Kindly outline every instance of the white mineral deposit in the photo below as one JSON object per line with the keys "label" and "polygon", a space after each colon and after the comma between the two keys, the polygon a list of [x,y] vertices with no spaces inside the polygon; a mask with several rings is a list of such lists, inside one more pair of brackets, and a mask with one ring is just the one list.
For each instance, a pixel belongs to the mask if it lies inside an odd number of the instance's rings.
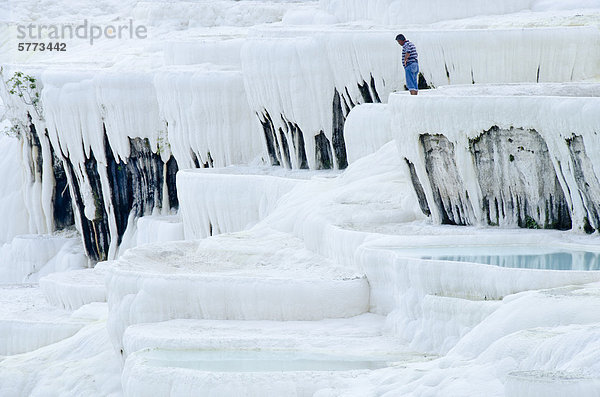
{"label": "white mineral deposit", "polygon": [[[0,396],[5,397],[196,397],[366,397],[598,397],[600,391],[600,0],[80,0],[0,0]],[[408,95],[401,48],[395,39],[401,32],[418,48],[419,95]]]}

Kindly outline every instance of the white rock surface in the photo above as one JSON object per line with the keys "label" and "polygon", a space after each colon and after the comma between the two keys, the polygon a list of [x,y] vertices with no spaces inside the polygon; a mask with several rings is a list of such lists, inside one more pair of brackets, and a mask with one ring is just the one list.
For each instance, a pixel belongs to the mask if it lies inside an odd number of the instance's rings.
{"label": "white rock surface", "polygon": [[[577,175],[568,146],[568,139],[579,136],[583,139],[585,152],[591,163],[594,174],[600,176],[599,144],[597,132],[600,128],[600,85],[596,84],[550,84],[537,86],[477,87],[451,88],[413,98],[400,94],[390,96],[390,110],[392,114],[392,132],[397,142],[400,155],[412,161],[415,165],[416,173],[422,185],[434,219],[440,222],[443,216],[435,205],[434,190],[426,171],[425,158],[418,138],[423,134],[442,134],[453,144],[458,172],[473,206],[473,215],[466,215],[470,224],[486,224],[484,210],[480,204],[482,199],[482,189],[477,180],[477,171],[470,150],[470,141],[492,128],[535,130],[545,142],[552,165],[559,182],[570,208],[572,221],[574,229],[583,229],[585,219],[590,218],[584,196],[580,195],[577,181],[583,175]],[[501,218],[499,225],[514,227],[515,223],[508,214],[505,220]],[[523,177],[533,182],[535,170],[532,166],[531,174]],[[517,199],[506,197],[505,202]]]}
{"label": "white rock surface", "polygon": [[315,172],[308,172],[304,171],[296,172],[279,169],[240,167],[228,167],[223,169],[213,170],[183,170],[177,174],[178,184],[178,194],[186,239],[196,239],[224,233],[236,232],[248,229],[255,225],[273,211],[282,197],[298,185],[304,184],[308,178],[319,174]]}
{"label": "white rock surface", "polygon": [[93,302],[106,302],[105,272],[99,266],[95,268],[53,273],[41,279],[39,283],[40,287],[43,292],[46,299],[51,305],[69,310],[75,310],[83,306]]}
{"label": "white rock surface", "polygon": [[118,397],[123,396],[120,380],[121,365],[109,341],[104,320],[86,326],[73,336],[55,344],[47,346],[33,352],[7,357],[0,359],[0,393],[5,396],[16,397],[20,396],[51,397],[60,397],[97,396]]}
{"label": "white rock surface", "polygon": [[120,349],[123,332],[131,324],[163,321],[178,318],[232,320],[315,320],[355,316],[368,310],[369,285],[361,273],[335,265],[331,260],[306,250],[300,239],[278,232],[262,229],[217,236],[205,240],[148,245],[130,250],[108,267],[107,288],[110,311],[109,330],[116,347]]}
{"label": "white rock surface", "polygon": [[[109,271],[108,290],[111,320],[106,327],[107,305],[94,301],[71,314],[46,304],[39,289],[23,286],[3,288],[0,338],[7,350],[30,352],[0,358],[0,396],[44,396],[196,395],[202,392],[223,395],[407,396],[419,397],[599,395],[600,329],[598,285],[559,286],[597,281],[597,274],[506,269],[470,263],[434,263],[404,258],[397,248],[412,242],[422,246],[480,242],[507,246],[518,240],[559,245],[598,246],[598,234],[530,232],[434,226],[421,211],[404,157],[412,160],[423,183],[420,151],[410,145],[417,132],[445,133],[461,149],[469,138],[497,123],[539,129],[549,143],[555,167],[566,170],[561,186],[570,189],[568,206],[580,221],[585,213],[563,141],[574,133],[583,135],[595,171],[598,164],[598,81],[600,4],[595,0],[422,1],[382,0],[136,2],[131,0],[66,1],[11,0],[0,3],[0,59],[7,76],[18,70],[37,76],[46,118],[36,117],[34,108],[0,89],[9,116],[26,123],[28,111],[40,132],[44,175],[33,172],[27,158],[38,154],[1,137],[0,240],[4,242],[24,233],[51,233],[54,228],[50,198],[53,186],[50,144],[69,158],[81,185],[86,217],[94,218],[100,193],[105,200],[112,194],[105,172],[104,124],[114,157],[124,159],[129,155],[129,138],[148,138],[153,151],[165,161],[174,153],[182,168],[212,163],[219,166],[241,162],[253,169],[269,160],[257,120],[269,113],[281,148],[305,145],[306,164],[317,169],[315,135],[339,142],[340,120],[346,117],[349,168],[343,175],[312,175],[299,182],[268,172],[251,175],[182,172],[180,192],[187,238],[237,231],[196,242],[163,242],[182,237],[182,224],[152,217],[131,224],[120,251],[113,242],[109,257],[123,260]],[[203,352],[180,349],[262,349],[249,355],[263,366],[288,356],[268,349],[297,349],[297,358],[310,351],[329,357],[352,353],[374,355],[386,350],[404,352],[404,348],[444,355],[430,362],[420,353],[400,357],[401,364],[375,370],[269,373],[202,371]],[[67,52],[17,51],[15,24],[31,21],[47,24],[86,20],[100,24],[117,24],[128,20],[150,27],[148,40],[67,40]],[[0,249],[0,283],[35,279],[52,271],[81,267],[48,238],[17,238],[17,243]],[[99,280],[89,271],[52,276],[43,283],[52,302],[71,308],[100,297]],[[396,33],[405,33],[419,48],[421,70],[429,85],[470,85],[423,92],[416,98],[397,92],[405,88]],[[94,194],[82,167],[92,150],[99,163],[102,192]],[[110,234],[115,237],[114,207],[106,205]],[[144,215],[173,215],[158,204]],[[365,314],[345,320],[369,309],[369,304],[384,315]],[[305,164],[297,154],[288,161],[297,168]],[[521,83],[517,86],[478,86],[482,83]],[[469,160],[463,153],[459,168],[469,170]],[[121,347],[128,358],[122,375]],[[224,357],[248,358],[235,350]],[[389,135],[397,140],[379,150]],[[470,198],[481,193],[470,183]],[[340,109],[332,109],[337,89]],[[369,101],[386,103],[355,107]],[[556,82],[553,86],[523,83]],[[274,321],[302,318],[315,321]],[[127,252],[125,248],[152,243]]]}
{"label": "white rock surface", "polygon": [[20,235],[13,238],[11,242],[0,246],[0,284],[27,283],[36,282],[43,276],[56,272],[86,268],[89,262],[83,251],[80,239],[75,235]]}
{"label": "white rock surface", "polygon": [[47,303],[38,287],[33,285],[0,286],[1,313],[0,320],[0,355],[12,355],[35,350],[43,346],[49,345],[72,336],[82,328],[89,321],[72,316],[70,312],[53,307]]}
{"label": "white rock surface", "polygon": [[146,349],[181,350],[211,350],[222,349],[296,351],[307,351],[355,356],[366,356],[381,357],[407,354],[405,346],[386,332],[385,317],[370,313],[347,319],[331,319],[316,321],[250,321],[174,320],[157,323],[132,325],[126,329],[124,336],[124,354],[128,355],[134,352]]}

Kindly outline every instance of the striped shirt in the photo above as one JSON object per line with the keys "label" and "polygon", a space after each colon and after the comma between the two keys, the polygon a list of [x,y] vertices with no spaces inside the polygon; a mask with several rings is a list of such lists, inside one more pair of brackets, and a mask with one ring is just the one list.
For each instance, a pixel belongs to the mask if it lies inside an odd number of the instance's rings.
{"label": "striped shirt", "polygon": [[402,53],[402,63],[404,66],[404,60],[407,52],[409,55],[409,57],[407,61],[407,65],[416,62],[418,62],[418,56],[416,48],[414,44],[408,40],[406,40],[403,46]]}

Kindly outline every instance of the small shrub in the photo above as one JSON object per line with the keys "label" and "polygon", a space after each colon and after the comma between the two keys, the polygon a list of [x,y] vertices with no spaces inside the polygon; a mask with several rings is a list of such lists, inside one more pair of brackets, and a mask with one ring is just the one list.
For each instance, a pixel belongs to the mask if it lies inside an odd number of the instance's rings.
{"label": "small shrub", "polygon": [[4,82],[3,68],[0,68],[0,76],[5,86],[5,88],[8,94],[18,97],[23,103],[32,107],[39,119],[43,119],[43,113],[40,98],[40,92],[36,78],[19,71],[15,72],[12,77],[5,81]]}

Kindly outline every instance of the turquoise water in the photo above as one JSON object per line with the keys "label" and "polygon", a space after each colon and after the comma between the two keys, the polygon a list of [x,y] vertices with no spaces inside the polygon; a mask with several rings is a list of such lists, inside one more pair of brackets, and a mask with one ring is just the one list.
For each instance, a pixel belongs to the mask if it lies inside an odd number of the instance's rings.
{"label": "turquoise water", "polygon": [[562,270],[595,271],[600,270],[600,252],[594,252],[546,248],[515,246],[478,246],[474,247],[437,247],[406,250],[409,256],[417,256],[422,259],[428,259],[458,262],[470,262],[512,268],[518,268],[552,270]]}
{"label": "turquoise water", "polygon": [[331,371],[370,370],[382,368],[389,366],[389,362],[355,357],[349,357],[319,354],[311,354],[295,352],[238,351],[163,351],[159,350],[147,352],[144,356],[150,366],[186,368],[202,371],[221,372],[281,372],[304,371]]}

